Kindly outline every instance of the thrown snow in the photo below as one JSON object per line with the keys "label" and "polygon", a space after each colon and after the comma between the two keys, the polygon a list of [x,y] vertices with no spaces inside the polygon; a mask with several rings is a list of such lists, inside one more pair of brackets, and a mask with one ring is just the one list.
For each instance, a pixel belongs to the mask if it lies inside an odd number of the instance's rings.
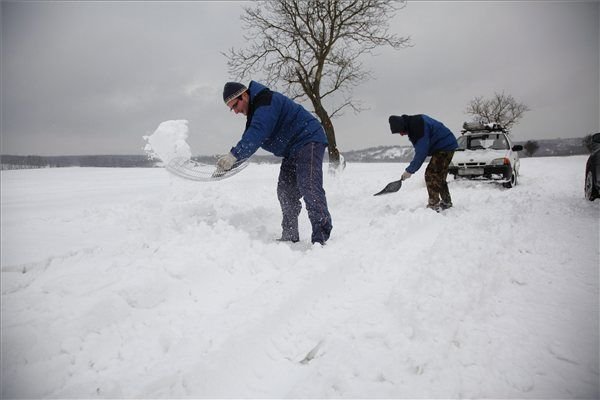
{"label": "thrown snow", "polygon": [[434,398],[599,398],[599,201],[589,202],[583,198],[585,156],[522,159],[520,185],[508,190],[497,185],[463,181],[450,181],[455,207],[439,215],[425,208],[424,167],[394,195],[371,196],[404,170],[406,163],[350,164],[337,179],[327,175],[324,180],[334,225],[331,239],[325,247],[309,245],[310,230],[304,210],[301,216],[302,242],[294,245],[274,242],[279,235],[280,212],[275,189],[279,166],[253,164],[231,179],[210,183],[189,182],[169,175],[164,169],[126,169],[74,168],[2,171],[2,298],[1,398]]}
{"label": "thrown snow", "polygon": [[178,157],[191,158],[191,151],[190,147],[186,141],[188,137],[188,120],[169,120],[161,123],[152,135],[143,137],[147,142],[144,149],[150,158],[159,158],[164,164],[168,164],[171,159]]}

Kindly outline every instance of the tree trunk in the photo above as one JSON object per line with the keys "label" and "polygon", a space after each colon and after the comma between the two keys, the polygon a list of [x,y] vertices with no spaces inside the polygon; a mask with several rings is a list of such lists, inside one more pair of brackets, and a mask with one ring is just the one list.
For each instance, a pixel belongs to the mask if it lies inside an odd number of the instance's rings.
{"label": "tree trunk", "polygon": [[316,109],[317,116],[318,116],[324,128],[328,141],[328,145],[329,163],[333,165],[336,169],[340,164],[340,155],[336,142],[334,127],[329,116],[323,107],[319,105]]}

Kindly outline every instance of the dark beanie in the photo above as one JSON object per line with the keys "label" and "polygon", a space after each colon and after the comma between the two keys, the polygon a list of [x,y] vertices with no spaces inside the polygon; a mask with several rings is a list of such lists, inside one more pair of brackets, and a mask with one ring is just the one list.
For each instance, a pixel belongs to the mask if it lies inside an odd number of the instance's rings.
{"label": "dark beanie", "polygon": [[240,83],[236,82],[227,82],[224,87],[223,94],[223,99],[226,104],[240,95],[247,90],[246,86]]}
{"label": "dark beanie", "polygon": [[393,115],[389,117],[389,121],[390,127],[392,133],[408,132],[408,117],[407,115],[397,116]]}

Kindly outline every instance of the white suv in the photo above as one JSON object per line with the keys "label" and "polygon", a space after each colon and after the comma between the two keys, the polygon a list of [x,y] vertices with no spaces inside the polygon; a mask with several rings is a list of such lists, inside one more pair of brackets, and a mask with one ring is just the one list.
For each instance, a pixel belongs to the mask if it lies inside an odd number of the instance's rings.
{"label": "white suv", "polygon": [[518,151],[524,150],[521,145],[513,145],[505,129],[497,123],[484,124],[470,123],[464,123],[461,137],[457,139],[459,146],[454,155],[449,168],[449,173],[454,175],[455,179],[467,178],[501,182],[505,188],[514,187],[517,183],[520,165]]}

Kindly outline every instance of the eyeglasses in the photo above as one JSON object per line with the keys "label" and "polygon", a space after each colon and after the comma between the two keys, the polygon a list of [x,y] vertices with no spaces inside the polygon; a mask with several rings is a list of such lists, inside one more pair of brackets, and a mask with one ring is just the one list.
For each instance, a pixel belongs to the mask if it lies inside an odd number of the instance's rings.
{"label": "eyeglasses", "polygon": [[243,97],[239,96],[235,99],[235,102],[231,105],[230,110],[231,111],[232,111],[237,108],[238,105],[242,98]]}

